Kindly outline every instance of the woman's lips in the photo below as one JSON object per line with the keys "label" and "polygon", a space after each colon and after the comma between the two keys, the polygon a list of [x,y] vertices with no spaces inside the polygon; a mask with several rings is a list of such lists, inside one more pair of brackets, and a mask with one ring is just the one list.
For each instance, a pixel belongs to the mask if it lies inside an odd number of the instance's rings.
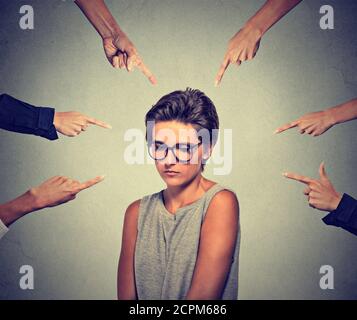
{"label": "woman's lips", "polygon": [[166,170],[165,172],[164,170],[164,174],[169,177],[173,177],[178,175],[180,173],[175,171],[170,170]]}

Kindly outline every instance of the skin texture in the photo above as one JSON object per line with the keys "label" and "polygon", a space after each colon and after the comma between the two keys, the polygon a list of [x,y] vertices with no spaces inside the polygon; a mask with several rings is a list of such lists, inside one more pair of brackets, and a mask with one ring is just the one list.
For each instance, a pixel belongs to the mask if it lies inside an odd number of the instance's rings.
{"label": "skin texture", "polygon": [[[223,190],[215,195],[211,201],[201,228],[199,251],[191,284],[186,299],[220,299],[224,285],[234,252],[239,222],[239,206],[235,194],[227,190]],[[211,149],[204,152],[202,144],[196,151],[198,161],[186,164],[178,163],[170,151],[166,158],[155,163],[157,169],[167,186],[164,192],[164,201],[166,209],[173,214],[180,208],[196,201],[204,195],[215,183],[203,177],[201,167],[203,156],[207,157],[211,154]],[[135,288],[134,267],[134,258],[140,200],[137,200],[130,205],[125,213],[122,244],[118,269],[118,299],[137,299]],[[198,137],[192,134],[193,127],[176,121],[156,122],[154,140],[163,141],[169,146],[184,142],[197,143]],[[171,170],[178,173],[173,176],[168,176],[164,171]],[[165,135],[161,129],[168,129],[172,130],[173,134]],[[179,134],[180,130],[187,130],[183,133]]]}
{"label": "skin texture", "polygon": [[89,125],[95,125],[99,126],[103,128],[112,129],[111,125],[108,124],[94,118],[85,115],[78,112],[55,112],[54,119],[54,125],[57,131],[66,136],[70,137],[74,137],[78,135],[87,129]]}
{"label": "skin texture", "polygon": [[123,229],[122,240],[122,244],[119,261],[117,277],[117,294],[119,300],[136,300],[137,296],[135,283],[134,266],[134,261],[135,247],[137,235],[137,225],[140,201],[138,200],[130,204],[125,213]]}
{"label": "skin texture", "polygon": [[230,40],[225,55],[215,79],[215,86],[219,85],[227,68],[231,64],[236,64],[238,67],[243,61],[252,60],[255,56],[259,48],[261,38],[266,33],[268,29],[278,21],[293,8],[303,0],[268,0],[259,10],[258,12],[247,21],[243,28],[238,31]]}
{"label": "skin texture", "polygon": [[212,200],[207,211],[205,219],[202,226],[198,256],[190,288],[187,295],[186,299],[191,300],[201,299],[204,300],[216,300],[220,299],[226,278],[229,271],[233,255],[238,231],[239,215],[239,207],[237,198],[232,192],[225,190],[218,193]]}
{"label": "skin texture", "polygon": [[89,188],[103,180],[105,176],[99,176],[83,183],[61,176],[56,176],[47,180],[38,186],[32,188],[22,195],[15,199],[0,206],[0,219],[6,226],[10,226],[14,222],[28,213],[42,209],[46,207],[53,207],[75,199],[77,194],[83,190]]}
{"label": "skin texture", "polygon": [[144,63],[142,59],[139,55],[135,46],[121,29],[107,7],[103,0],[76,0],[75,2],[102,38],[103,46],[106,57],[111,65],[115,68],[125,69],[129,72],[136,68],[138,68],[149,80],[153,84],[157,83],[156,77],[152,73],[148,67]]}
{"label": "skin texture", "polygon": [[293,173],[284,173],[283,175],[286,177],[300,182],[306,184],[307,187],[305,188],[304,193],[307,196],[309,205],[314,208],[324,211],[332,211],[336,209],[342,198],[342,195],[336,191],[334,187],[328,177],[325,170],[324,163],[321,163],[319,170],[320,179],[313,179],[308,177]]}
{"label": "skin texture", "polygon": [[325,110],[317,112],[309,113],[305,115],[294,121],[288,123],[276,129],[274,133],[280,133],[295,127],[299,128],[300,133],[302,134],[306,133],[313,136],[318,136],[324,133],[333,126],[337,124],[352,120],[357,118],[357,98],[347,102]]}

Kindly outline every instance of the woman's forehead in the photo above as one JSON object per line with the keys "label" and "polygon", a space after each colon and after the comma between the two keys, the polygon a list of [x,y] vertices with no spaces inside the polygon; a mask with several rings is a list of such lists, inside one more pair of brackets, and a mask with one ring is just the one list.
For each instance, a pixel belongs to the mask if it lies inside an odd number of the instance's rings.
{"label": "woman's forehead", "polygon": [[185,124],[180,122],[174,121],[169,121],[165,122],[161,122],[155,123],[153,130],[153,135],[154,139],[165,142],[170,141],[189,142],[187,141],[193,142],[197,141],[198,137],[196,129],[190,124]]}

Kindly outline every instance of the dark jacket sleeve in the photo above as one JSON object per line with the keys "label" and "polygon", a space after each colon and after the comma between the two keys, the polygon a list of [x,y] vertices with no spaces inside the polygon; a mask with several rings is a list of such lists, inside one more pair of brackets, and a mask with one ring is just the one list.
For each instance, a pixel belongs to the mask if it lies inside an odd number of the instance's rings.
{"label": "dark jacket sleeve", "polygon": [[6,94],[2,94],[0,97],[0,128],[10,131],[27,134],[31,134],[43,137],[50,140],[54,140],[59,139],[56,130],[53,124],[55,108],[43,107],[37,107],[16,99]]}
{"label": "dark jacket sleeve", "polygon": [[337,208],[322,219],[327,225],[331,225],[335,226],[340,227],[356,235],[357,235],[357,200],[353,198],[347,194],[343,194],[343,196]]}

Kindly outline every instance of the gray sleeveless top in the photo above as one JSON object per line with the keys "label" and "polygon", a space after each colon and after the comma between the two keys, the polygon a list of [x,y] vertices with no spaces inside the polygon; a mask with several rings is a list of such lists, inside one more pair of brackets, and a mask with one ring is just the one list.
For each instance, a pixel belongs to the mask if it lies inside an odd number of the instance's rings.
{"label": "gray sleeveless top", "polygon": [[[135,261],[134,265],[137,294],[139,300],[152,300],[156,299],[173,300],[184,299],[190,287],[198,252],[201,227],[210,202],[216,193],[227,188],[215,184],[199,199],[193,203],[178,209],[175,214],[171,214],[164,205],[162,191],[142,198],[140,204],[138,220],[138,231],[135,252]],[[239,228],[234,254],[221,299],[235,300],[238,296],[238,264],[240,240],[240,230]]]}

